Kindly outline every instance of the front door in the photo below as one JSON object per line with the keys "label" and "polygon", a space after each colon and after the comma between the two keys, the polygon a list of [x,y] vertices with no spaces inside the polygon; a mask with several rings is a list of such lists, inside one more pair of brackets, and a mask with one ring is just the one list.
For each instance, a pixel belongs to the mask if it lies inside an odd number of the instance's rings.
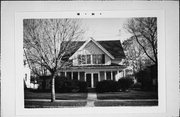
{"label": "front door", "polygon": [[93,76],[93,84],[95,88],[98,82],[98,73],[94,73]]}
{"label": "front door", "polygon": [[87,86],[90,87],[91,87],[91,74],[89,72],[87,75],[86,73],[86,78]]}

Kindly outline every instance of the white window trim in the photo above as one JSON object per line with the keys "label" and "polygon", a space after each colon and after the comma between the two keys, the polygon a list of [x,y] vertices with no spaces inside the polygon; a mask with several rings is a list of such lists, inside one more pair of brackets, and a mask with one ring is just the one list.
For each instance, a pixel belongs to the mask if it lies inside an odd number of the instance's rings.
{"label": "white window trim", "polygon": [[[90,55],[91,63],[91,64],[83,64],[81,63],[80,65],[78,61],[78,66],[84,66],[97,65],[105,65],[107,63],[101,64],[94,64],[93,61],[93,55],[95,54],[91,54],[92,55],[89,54],[87,55]],[[87,59],[85,60],[86,62],[87,63]],[[96,55],[100,55],[102,54],[98,54]],[[105,59],[105,58],[104,57],[104,59]]]}

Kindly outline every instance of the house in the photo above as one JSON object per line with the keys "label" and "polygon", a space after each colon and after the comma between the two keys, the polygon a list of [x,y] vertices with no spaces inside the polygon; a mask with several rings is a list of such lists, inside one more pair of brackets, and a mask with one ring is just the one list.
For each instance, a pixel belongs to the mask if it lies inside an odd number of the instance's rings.
{"label": "house", "polygon": [[24,56],[24,62],[23,60],[24,64],[24,79],[23,77],[24,81],[24,84],[25,88],[30,89],[37,89],[38,88],[38,84],[33,82],[32,83],[31,75],[31,71],[27,63],[27,61]]}
{"label": "house", "polygon": [[100,41],[96,41],[92,38],[88,39],[90,40],[84,41],[79,41],[77,45],[77,47],[69,58],[72,61],[72,65],[70,67],[61,69],[58,75],[60,75],[68,77],[69,79],[86,81],[89,88],[95,88],[98,81],[107,80],[113,80],[117,81],[120,78],[125,76],[125,70],[126,66],[124,65],[123,64],[123,59],[125,59],[125,55],[120,41],[118,40]]}

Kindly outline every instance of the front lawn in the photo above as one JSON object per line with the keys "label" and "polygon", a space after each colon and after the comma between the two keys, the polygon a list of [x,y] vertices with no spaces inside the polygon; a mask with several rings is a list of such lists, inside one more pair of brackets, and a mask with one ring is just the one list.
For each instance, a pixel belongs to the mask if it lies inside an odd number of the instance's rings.
{"label": "front lawn", "polygon": [[25,108],[57,108],[62,107],[60,108],[67,107],[81,107],[85,106],[87,102],[86,101],[82,101],[70,102],[67,101],[63,102],[49,102],[45,101],[47,102],[43,101],[25,101]]}
{"label": "front lawn", "polygon": [[158,99],[158,94],[157,92],[143,91],[139,91],[131,90],[128,92],[113,92],[101,93],[97,93],[97,99],[103,99],[101,100],[106,99]]}
{"label": "front lawn", "polygon": [[[87,93],[56,93],[56,99],[59,100],[80,100],[85,99],[83,100],[87,99]],[[51,93],[47,92],[39,92],[25,91],[24,95],[25,97],[25,99],[51,99]]]}
{"label": "front lawn", "polygon": [[103,107],[106,106],[157,106],[158,105],[158,101],[95,101],[94,105],[97,106]]}

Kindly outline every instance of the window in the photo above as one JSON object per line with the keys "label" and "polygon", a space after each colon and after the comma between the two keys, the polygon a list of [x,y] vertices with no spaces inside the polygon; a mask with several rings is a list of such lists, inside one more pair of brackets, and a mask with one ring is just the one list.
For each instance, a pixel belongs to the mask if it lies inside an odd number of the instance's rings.
{"label": "window", "polygon": [[91,55],[87,55],[87,64],[91,64]]}
{"label": "window", "polygon": [[93,55],[93,64],[104,64],[105,62],[105,58],[104,54],[96,54],[98,55]]}
{"label": "window", "polygon": [[78,63],[81,64],[86,64],[86,59],[85,55],[79,55],[78,58]]}
{"label": "window", "polygon": [[97,64],[97,55],[93,55],[93,64]]}
{"label": "window", "polygon": [[79,72],[80,74],[80,79],[81,81],[85,81],[85,72]]}
{"label": "window", "polygon": [[93,55],[79,55],[78,58],[78,63],[81,64],[104,64],[105,62],[105,55],[103,54],[95,54]]}
{"label": "window", "polygon": [[78,80],[78,72],[73,72],[73,80]]}
{"label": "window", "polygon": [[115,82],[116,78],[117,71],[113,71],[112,74],[113,72],[113,79]]}
{"label": "window", "polygon": [[82,64],[86,64],[86,60],[85,55],[81,55],[81,62]]}
{"label": "window", "polygon": [[112,72],[108,71],[107,70],[106,75],[107,80],[111,80],[111,73]]}
{"label": "window", "polygon": [[25,74],[25,81],[27,81],[27,74]]}

